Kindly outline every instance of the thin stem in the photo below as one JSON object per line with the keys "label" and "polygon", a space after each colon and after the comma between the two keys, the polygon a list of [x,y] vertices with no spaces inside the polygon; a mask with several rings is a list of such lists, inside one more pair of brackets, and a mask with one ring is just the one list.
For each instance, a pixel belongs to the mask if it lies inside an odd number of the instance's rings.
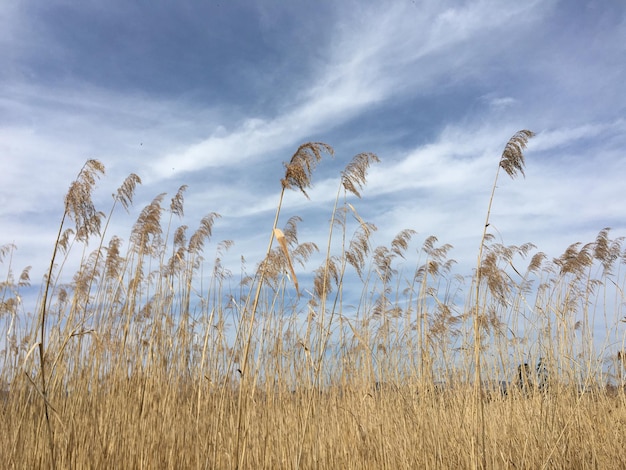
{"label": "thin stem", "polygon": [[475,400],[478,407],[477,426],[480,430],[481,434],[481,442],[480,453],[482,456],[482,468],[486,468],[485,432],[484,419],[484,402],[482,396],[481,355],[480,311],[480,287],[482,280],[482,272],[481,267],[484,245],[489,225],[490,216],[500,170],[500,165],[498,165],[488,205],[486,217],[478,253],[477,261],[475,287],[474,323],[473,327],[474,333],[474,361],[475,365],[474,376],[474,386]]}
{"label": "thin stem", "polygon": [[[251,342],[255,319],[261,291],[265,275],[265,268],[262,264],[257,283],[257,287],[250,312],[250,316],[248,324],[247,335],[245,342],[243,358],[240,364],[241,376],[241,385],[239,389],[237,412],[237,430],[235,456],[237,469],[243,465],[245,453],[242,451],[240,456],[240,450],[242,443],[243,396],[246,391],[247,379],[247,367]],[[264,260],[269,257],[274,239],[274,230],[277,226],[284,196],[285,188],[281,190],[278,206],[277,208],[268,246]]]}

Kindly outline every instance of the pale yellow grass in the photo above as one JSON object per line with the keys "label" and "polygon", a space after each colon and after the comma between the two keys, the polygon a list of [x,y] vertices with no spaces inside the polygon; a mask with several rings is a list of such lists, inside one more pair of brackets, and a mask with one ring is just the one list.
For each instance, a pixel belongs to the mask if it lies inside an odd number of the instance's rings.
{"label": "pale yellow grass", "polygon": [[[533,245],[507,246],[495,242],[488,228],[497,179],[493,186],[475,270],[464,290],[466,276],[454,275],[448,254],[452,247],[430,236],[423,242],[416,265],[409,264],[414,229],[403,230],[386,246],[370,246],[376,226],[363,220],[347,196],[361,197],[368,169],[379,158],[369,153],[358,154],[343,172],[331,213],[326,248],[298,240],[299,217],[292,216],[278,229],[285,190],[296,189],[308,197],[312,173],[324,154],[334,154],[325,143],[301,145],[286,166],[267,251],[251,275],[243,265],[238,285],[221,260],[233,241],[221,241],[213,264],[204,268],[204,244],[210,240],[217,213],[209,213],[188,237],[186,225],[173,226],[183,215],[183,185],[171,202],[167,219],[162,193],[140,212],[123,253],[123,239],[105,234],[116,205],[129,209],[139,177],[131,174],[117,192],[108,217],[93,206],[91,194],[105,167],[90,160],[70,188],[35,315],[19,312],[21,290],[29,287],[29,267],[14,281],[10,262],[15,246],[0,246],[0,264],[9,259],[0,289],[0,332],[6,345],[0,357],[0,468],[241,469],[418,469],[440,468],[539,469],[626,469],[626,413],[623,317],[626,254],[620,238],[611,241],[606,227],[593,243],[575,243],[553,261],[539,251],[523,270]],[[508,142],[498,166],[510,176],[524,173],[523,150],[532,133],[522,130]],[[83,251],[80,267],[72,277],[62,275],[71,247]],[[295,275],[318,250],[323,259],[310,278]],[[346,280],[363,284],[361,294],[344,292]],[[600,312],[604,312],[606,335],[596,337]],[[508,382],[506,395],[489,384]],[[516,370],[524,371],[516,386]]]}
{"label": "pale yellow grass", "polygon": [[[254,398],[248,397],[247,431],[242,468],[259,469],[295,468],[301,445],[300,468],[338,469],[472,468],[471,446],[474,429],[471,389],[419,396],[415,388],[409,386],[377,390],[356,386],[342,390],[336,389],[313,395],[309,429],[303,430],[305,403],[312,398],[306,391],[261,391]],[[147,378],[128,380],[113,378],[90,393],[80,389],[50,398],[60,417],[53,420],[57,468],[237,468],[233,459],[237,430],[237,395],[232,391],[212,390],[205,384],[169,383]],[[626,408],[623,396],[581,396],[563,392],[563,396],[495,397],[485,403],[486,462],[489,468],[571,468],[621,469],[626,467]],[[4,468],[50,468],[51,462],[42,433],[42,406],[25,384],[12,390],[1,407],[0,456]],[[196,396],[198,386],[205,388],[198,410]]]}

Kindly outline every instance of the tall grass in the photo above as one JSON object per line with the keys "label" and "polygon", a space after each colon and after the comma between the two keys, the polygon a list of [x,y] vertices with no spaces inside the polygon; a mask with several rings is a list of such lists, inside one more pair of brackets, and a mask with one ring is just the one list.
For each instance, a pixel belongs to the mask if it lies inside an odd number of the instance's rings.
{"label": "tall grass", "polygon": [[[490,209],[501,168],[512,178],[524,172],[524,146],[533,133],[521,131],[508,142],[498,164],[478,253],[475,272],[457,274],[449,245],[430,235],[419,244],[414,230],[404,229],[386,245],[372,246],[376,226],[364,220],[349,199],[359,200],[376,154],[357,154],[341,174],[335,200],[329,210],[328,238],[324,247],[298,239],[299,216],[281,214],[284,192],[295,189],[307,197],[316,165],[334,150],[324,143],[304,143],[285,166],[275,216],[267,225],[268,248],[252,273],[242,259],[241,273],[232,273],[223,261],[233,242],[211,240],[219,214],[208,213],[194,230],[183,224],[185,185],[167,202],[163,193],[142,209],[126,240],[107,231],[117,211],[131,207],[139,177],[131,173],[116,192],[106,214],[93,206],[93,189],[105,170],[100,162],[89,160],[69,188],[35,314],[24,312],[21,298],[30,285],[30,267],[13,275],[13,244],[0,247],[5,276],[0,283],[1,380],[0,461],[9,468],[625,468],[626,433],[624,291],[626,254],[620,238],[612,239],[606,227],[590,243],[574,243],[560,256],[551,260],[529,243],[517,247],[496,242],[490,231]],[[81,260],[75,274],[65,273],[71,256]],[[319,267],[308,266],[318,252]]]}

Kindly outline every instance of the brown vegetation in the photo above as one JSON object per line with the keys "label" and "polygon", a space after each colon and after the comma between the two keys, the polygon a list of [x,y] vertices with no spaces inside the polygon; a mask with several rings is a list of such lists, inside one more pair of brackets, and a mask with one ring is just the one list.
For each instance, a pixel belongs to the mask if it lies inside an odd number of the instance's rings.
{"label": "brown vegetation", "polygon": [[[20,297],[30,284],[29,267],[15,280],[11,264],[14,245],[0,246],[0,261],[8,273],[0,286],[0,331],[4,337],[0,381],[0,460],[4,468],[626,468],[626,414],[622,312],[626,256],[621,239],[611,239],[609,229],[603,229],[592,243],[574,243],[556,260],[536,251],[534,245],[506,246],[495,242],[488,228],[498,175],[494,183],[474,276],[455,275],[449,246],[430,236],[422,243],[414,270],[406,276],[415,231],[403,230],[386,246],[371,246],[375,226],[363,220],[346,196],[361,197],[370,167],[379,160],[371,153],[358,154],[344,170],[331,212],[327,247],[298,240],[299,217],[293,216],[279,229],[284,191],[299,190],[307,197],[314,168],[333,148],[319,142],[302,145],[286,165],[275,217],[268,229],[269,243],[266,254],[251,276],[243,271],[238,292],[227,290],[225,281],[233,277],[221,262],[232,241],[220,241],[212,264],[202,258],[219,214],[207,213],[194,232],[176,222],[184,216],[184,185],[167,205],[162,193],[141,211],[125,246],[121,238],[106,233],[117,205],[129,209],[140,177],[131,174],[117,191],[108,216],[94,207],[91,194],[105,167],[90,159],[71,185],[35,316],[20,311]],[[524,147],[533,133],[521,130],[506,145],[498,167],[512,177],[524,173]],[[295,274],[320,250],[323,264],[314,269],[308,289]],[[71,251],[84,250],[79,269],[67,283],[63,270]],[[362,281],[360,297],[344,290],[347,276]],[[593,329],[603,319],[607,325],[605,338],[597,338]],[[210,263],[210,279],[199,280]]]}

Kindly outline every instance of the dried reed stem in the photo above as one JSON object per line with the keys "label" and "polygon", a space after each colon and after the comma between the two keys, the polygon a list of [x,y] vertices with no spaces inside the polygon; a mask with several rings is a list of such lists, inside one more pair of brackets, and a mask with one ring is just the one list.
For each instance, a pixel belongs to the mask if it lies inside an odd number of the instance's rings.
{"label": "dried reed stem", "polygon": [[513,179],[517,177],[518,173],[525,177],[524,170],[525,163],[523,152],[529,139],[535,134],[531,130],[520,130],[507,143],[500,159],[494,180],[488,205],[486,217],[478,252],[475,280],[475,297],[473,329],[474,333],[474,395],[478,412],[476,420],[477,427],[481,435],[480,447],[474,444],[475,452],[475,465],[480,461],[483,469],[486,468],[486,454],[483,392],[481,370],[481,332],[480,289],[483,271],[481,267],[485,242],[487,238],[487,232],[490,222],[490,216],[500,170],[501,168]]}
{"label": "dried reed stem", "polygon": [[[285,168],[285,175],[281,182],[281,190],[268,245],[265,256],[266,260],[270,255],[277,227],[283,200],[286,189],[298,189],[308,198],[306,191],[311,185],[311,179],[312,173],[316,166],[321,161],[323,152],[333,155],[334,151],[329,145],[319,142],[309,142],[300,146],[294,154],[288,164],[284,164]],[[244,395],[247,391],[248,377],[248,362],[256,313],[265,276],[266,269],[260,269],[258,275],[257,286],[250,311],[244,347],[243,357],[240,362],[241,382],[238,396],[237,413],[237,430],[235,450],[235,456],[236,468],[240,468],[243,464],[245,457],[245,450],[240,452],[242,440],[246,435],[246,430],[243,425],[244,406],[243,399]]]}

